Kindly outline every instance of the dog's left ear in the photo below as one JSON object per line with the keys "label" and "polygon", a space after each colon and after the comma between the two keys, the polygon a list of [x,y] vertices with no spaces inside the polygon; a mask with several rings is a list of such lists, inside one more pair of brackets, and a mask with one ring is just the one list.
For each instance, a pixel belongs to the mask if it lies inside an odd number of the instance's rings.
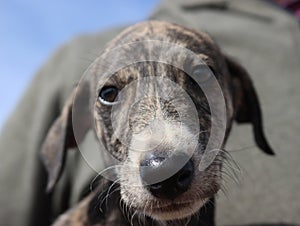
{"label": "dog's left ear", "polygon": [[259,101],[255,90],[253,84],[247,71],[238,63],[229,57],[225,58],[229,72],[229,73],[233,82],[232,93],[234,102],[235,116],[235,120],[239,123],[251,123],[253,127],[254,134],[255,140],[259,148],[267,154],[271,155],[275,154],[268,142],[264,133],[263,128],[262,115]]}
{"label": "dog's left ear", "polygon": [[[65,104],[61,113],[51,126],[41,148],[41,158],[43,162],[48,173],[48,178],[47,191],[50,192],[53,188],[58,180],[62,172],[64,165],[66,154],[67,149],[77,147],[77,142],[79,143],[83,140],[85,135],[90,128],[90,118],[89,99],[90,93],[89,86],[86,84],[79,86],[74,90]],[[75,114],[79,115],[79,119],[74,125],[71,118]],[[73,102],[76,102],[78,107],[74,109]],[[73,133],[75,129],[77,133]]]}

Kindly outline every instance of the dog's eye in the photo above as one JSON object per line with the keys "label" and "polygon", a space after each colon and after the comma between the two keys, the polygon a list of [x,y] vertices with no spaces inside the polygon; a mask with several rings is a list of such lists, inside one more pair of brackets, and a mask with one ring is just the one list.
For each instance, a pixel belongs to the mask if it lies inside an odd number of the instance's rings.
{"label": "dog's eye", "polygon": [[213,76],[213,72],[212,72],[211,68],[205,65],[198,65],[194,67],[192,71],[192,75],[198,78],[196,79],[202,83],[206,82],[207,81]]}
{"label": "dog's eye", "polygon": [[98,98],[101,103],[105,105],[113,105],[119,103],[115,100],[118,94],[118,89],[116,87],[112,86],[107,86],[102,88],[99,94],[99,96]]}

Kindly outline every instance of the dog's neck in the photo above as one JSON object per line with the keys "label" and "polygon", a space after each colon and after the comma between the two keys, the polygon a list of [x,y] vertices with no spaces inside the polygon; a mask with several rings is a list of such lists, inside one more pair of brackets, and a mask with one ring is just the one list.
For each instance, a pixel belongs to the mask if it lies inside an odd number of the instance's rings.
{"label": "dog's neck", "polygon": [[212,198],[196,213],[190,217],[186,219],[171,221],[159,221],[138,213],[125,207],[121,200],[119,189],[116,184],[114,187],[108,186],[108,189],[115,191],[108,195],[109,190],[102,190],[96,193],[95,194],[92,200],[89,204],[88,211],[88,218],[91,225],[107,226],[105,225],[113,226],[135,225],[152,226],[179,226],[183,225],[190,226],[214,226],[214,204],[215,200]]}

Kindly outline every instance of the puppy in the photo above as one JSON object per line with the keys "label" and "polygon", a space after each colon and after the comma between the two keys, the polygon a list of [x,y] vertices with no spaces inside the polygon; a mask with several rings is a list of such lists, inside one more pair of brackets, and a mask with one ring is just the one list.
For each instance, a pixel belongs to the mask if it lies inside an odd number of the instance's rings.
{"label": "puppy", "polygon": [[49,174],[48,191],[53,188],[61,173],[67,149],[77,146],[83,139],[88,130],[94,130],[97,138],[118,163],[119,167],[114,170],[118,179],[114,182],[102,178],[97,189],[89,194],[76,206],[61,216],[54,224],[58,226],[69,225],[87,226],[94,225],[214,225],[214,196],[222,186],[222,166],[227,156],[224,146],[231,129],[233,121],[252,124],[255,140],[260,149],[270,155],[274,154],[265,137],[262,126],[262,118],[259,102],[251,80],[245,69],[235,61],[223,54],[211,37],[205,33],[166,22],[150,21],[129,27],[108,44],[102,54],[88,70],[85,77],[69,99],[59,117],[52,126],[42,147],[42,159]]}

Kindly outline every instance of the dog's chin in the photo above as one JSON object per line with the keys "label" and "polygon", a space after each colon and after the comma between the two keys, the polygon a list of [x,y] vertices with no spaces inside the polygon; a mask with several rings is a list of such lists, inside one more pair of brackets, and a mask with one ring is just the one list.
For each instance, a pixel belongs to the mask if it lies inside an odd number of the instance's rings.
{"label": "dog's chin", "polygon": [[148,210],[143,210],[143,213],[155,220],[162,221],[178,220],[183,219],[189,217],[199,211],[200,208],[206,203],[208,199],[203,199],[205,200],[199,200],[191,202],[181,203],[174,203],[162,207],[152,208]]}

